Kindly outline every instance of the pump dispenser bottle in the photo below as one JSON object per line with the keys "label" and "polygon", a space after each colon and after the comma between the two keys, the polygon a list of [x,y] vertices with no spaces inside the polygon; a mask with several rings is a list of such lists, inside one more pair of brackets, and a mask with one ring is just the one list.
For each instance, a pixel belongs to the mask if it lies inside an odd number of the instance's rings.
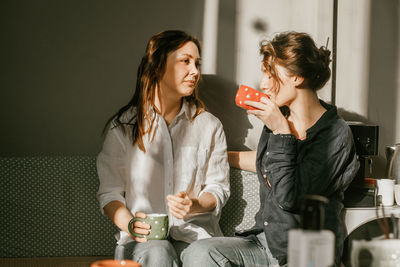
{"label": "pump dispenser bottle", "polygon": [[306,195],[302,203],[301,210],[301,229],[292,229],[289,231],[288,244],[288,267],[326,267],[334,266],[335,246],[335,237],[332,231],[323,229],[325,208],[324,205],[329,201],[325,197],[317,195]]}

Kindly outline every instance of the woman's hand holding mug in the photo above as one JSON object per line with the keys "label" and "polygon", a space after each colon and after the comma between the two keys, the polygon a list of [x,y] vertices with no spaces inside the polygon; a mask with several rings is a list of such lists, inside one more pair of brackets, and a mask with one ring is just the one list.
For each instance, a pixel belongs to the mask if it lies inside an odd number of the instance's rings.
{"label": "woman's hand holding mug", "polygon": [[291,134],[290,128],[288,122],[281,112],[278,105],[272,100],[270,98],[262,97],[259,102],[249,101],[245,101],[245,104],[257,108],[254,110],[248,110],[247,113],[255,116],[259,119],[275,134]]}
{"label": "woman's hand holding mug", "polygon": [[145,214],[142,212],[136,212],[134,217],[130,220],[128,228],[133,238],[136,242],[145,242],[148,240],[162,240],[167,239],[168,235],[169,227],[169,219],[167,214],[159,213],[153,213]]}
{"label": "woman's hand holding mug", "polygon": [[[134,233],[141,235],[148,235],[150,232],[150,225],[144,222],[137,220],[133,222],[131,221],[129,224],[129,231],[132,235],[133,239],[137,242],[146,242],[148,238],[136,236]],[[136,218],[140,218],[144,219],[148,216],[145,213],[141,212],[136,212],[135,215]]]}

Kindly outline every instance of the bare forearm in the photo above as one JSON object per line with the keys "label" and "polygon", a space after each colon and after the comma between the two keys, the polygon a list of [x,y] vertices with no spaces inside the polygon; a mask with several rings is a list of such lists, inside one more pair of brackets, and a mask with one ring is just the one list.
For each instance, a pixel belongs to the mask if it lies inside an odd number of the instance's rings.
{"label": "bare forearm", "polygon": [[228,161],[230,166],[235,168],[242,169],[247,171],[256,172],[256,163],[255,165],[256,159],[256,151],[228,151]]}
{"label": "bare forearm", "polygon": [[208,192],[204,192],[198,199],[192,199],[193,203],[190,213],[201,213],[213,211],[216,207],[217,205],[217,201],[214,195]]}
{"label": "bare forearm", "polygon": [[128,228],[128,224],[131,219],[133,218],[133,216],[123,203],[118,201],[113,201],[109,203],[104,207],[104,212],[117,227],[122,230],[128,233],[129,234]]}

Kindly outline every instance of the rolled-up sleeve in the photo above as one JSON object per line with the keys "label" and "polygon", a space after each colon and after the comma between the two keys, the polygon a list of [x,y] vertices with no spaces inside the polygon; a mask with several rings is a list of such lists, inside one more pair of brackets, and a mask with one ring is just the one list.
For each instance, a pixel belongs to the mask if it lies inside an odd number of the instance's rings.
{"label": "rolled-up sleeve", "polygon": [[210,150],[210,156],[209,156],[207,169],[205,174],[205,178],[204,187],[200,195],[205,192],[213,194],[217,201],[217,205],[212,215],[219,216],[223,207],[226,203],[230,195],[229,178],[229,166],[227,158],[227,149],[225,135],[221,124],[219,123],[214,133],[213,137],[213,141]]}
{"label": "rolled-up sleeve", "polygon": [[121,132],[117,127],[109,130],[105,139],[102,150],[98,155],[96,164],[100,183],[98,192],[97,193],[97,198],[99,202],[101,212],[104,214],[103,208],[112,201],[119,201],[125,204],[125,196],[126,174],[125,157],[126,148],[123,141],[123,137]]}

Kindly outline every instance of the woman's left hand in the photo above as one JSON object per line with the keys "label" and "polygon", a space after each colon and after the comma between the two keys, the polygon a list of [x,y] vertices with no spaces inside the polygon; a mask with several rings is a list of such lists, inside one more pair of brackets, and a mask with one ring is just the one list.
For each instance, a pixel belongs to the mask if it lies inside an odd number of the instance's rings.
{"label": "woman's left hand", "polygon": [[192,210],[193,204],[193,200],[189,198],[186,192],[181,192],[174,195],[169,195],[167,196],[167,200],[169,208],[170,213],[177,218],[181,219],[188,215]]}
{"label": "woman's left hand", "polygon": [[245,101],[245,104],[254,107],[258,109],[254,110],[248,110],[247,113],[254,115],[258,118],[275,134],[289,134],[291,133],[288,122],[281,112],[278,105],[270,99],[265,97],[261,97],[260,102],[250,101]]}

